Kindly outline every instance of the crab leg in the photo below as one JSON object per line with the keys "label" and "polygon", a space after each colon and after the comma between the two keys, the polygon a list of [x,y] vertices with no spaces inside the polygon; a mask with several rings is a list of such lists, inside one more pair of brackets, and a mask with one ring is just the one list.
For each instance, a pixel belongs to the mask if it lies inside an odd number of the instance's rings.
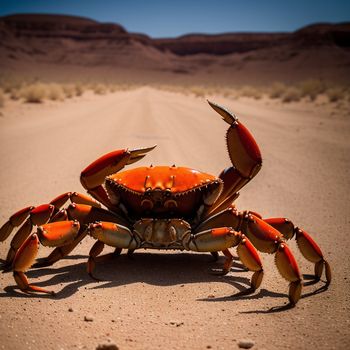
{"label": "crab leg", "polygon": [[132,150],[125,149],[113,151],[102,156],[85,168],[81,173],[80,180],[84,188],[87,189],[89,194],[90,194],[99,201],[107,206],[108,208],[113,207],[102,185],[108,175],[111,175],[119,171],[127,165],[134,163],[143,158],[149,151],[153,150],[156,146]]}
{"label": "crab leg", "polygon": [[45,246],[54,247],[61,246],[70,243],[78,233],[80,226],[78,221],[64,221],[62,222],[51,223],[38,227],[37,233],[32,233],[24,242],[18,250],[13,261],[12,267],[15,281],[21,290],[27,292],[32,291],[53,294],[54,293],[45,289],[35,286],[29,284],[25,274],[26,271],[31,267],[35,260],[39,249],[39,243]]}
{"label": "crab leg", "polygon": [[201,223],[195,230],[203,230],[211,228],[223,223],[227,225],[231,225],[235,231],[240,231],[246,235],[257,250],[267,253],[276,253],[276,258],[275,260],[278,270],[282,276],[290,282],[289,293],[289,299],[292,304],[296,304],[300,297],[302,283],[298,266],[290,250],[284,241],[285,239],[279,231],[257,216],[249,212],[239,213],[234,207],[230,207],[210,217]]}
{"label": "crab leg", "polygon": [[98,240],[95,243],[91,249],[89,253],[89,258],[87,264],[87,271],[88,273],[93,279],[98,280],[94,275],[93,273],[96,265],[96,257],[103,251],[104,247],[104,243]]}
{"label": "crab leg", "polygon": [[63,219],[55,216],[59,213],[59,209],[69,200],[72,202],[84,204],[88,204],[95,207],[100,207],[100,204],[88,196],[74,192],[66,192],[53,199],[50,203],[41,205],[36,207],[32,206],[24,208],[12,215],[9,219],[0,229],[0,241],[6,240],[14,228],[21,225],[24,222],[11,241],[9,250],[4,267],[5,269],[10,266],[18,249],[30,234],[32,231],[34,225],[38,226],[46,223],[52,220],[57,221]]}
{"label": "crab leg", "polygon": [[244,266],[254,273],[251,280],[251,289],[254,290],[260,286],[263,276],[262,264],[258,253],[256,249],[247,237],[239,232],[235,231],[231,228],[227,227],[221,227],[208,230],[197,233],[194,237],[189,240],[188,245],[188,249],[195,251],[222,251],[226,257],[222,274],[226,274],[229,270],[232,264],[233,257],[227,248],[237,246],[237,252],[240,259]]}
{"label": "crab leg", "polygon": [[249,213],[244,213],[244,219],[241,225],[241,229],[249,238],[253,244],[259,251],[269,253],[276,253],[275,258],[275,262],[278,270],[285,279],[290,282],[289,289],[289,300],[292,305],[296,304],[300,298],[302,286],[302,278],[296,261],[288,246],[285,244],[283,235],[280,232],[263,220]]}
{"label": "crab leg", "polygon": [[223,120],[230,125],[226,136],[228,151],[233,167],[227,169],[221,173],[220,177],[224,182],[224,188],[223,192],[212,209],[210,213],[218,212],[222,207],[223,202],[229,197],[231,203],[227,203],[226,206],[230,205],[235,197],[237,197],[237,192],[258,173],[261,168],[262,162],[261,154],[258,146],[252,135],[244,125],[239,121],[235,115],[226,109],[212,102],[208,101],[209,105],[218,113],[222,116]]}
{"label": "crab leg", "polygon": [[[87,266],[87,270],[90,276],[95,279],[98,280],[93,273],[95,268],[97,256],[101,253],[103,249],[105,244],[117,248],[115,253],[111,254],[114,255],[119,255],[122,248],[126,248],[132,251],[137,248],[140,244],[139,240],[136,235],[135,237],[132,233],[127,227],[111,222],[97,222],[89,225],[88,230],[88,234],[98,240],[91,249],[89,255]],[[109,257],[110,255],[101,257],[105,259]]]}
{"label": "crab leg", "polygon": [[[103,220],[107,221],[116,222],[127,225],[127,223],[123,219],[112,213],[102,208],[93,207],[89,205],[72,203],[68,206],[67,210],[64,211],[68,219],[72,220],[76,220],[80,223],[81,229],[79,233],[73,241],[69,245],[60,246],[53,250],[49,256],[40,260],[40,261],[33,265],[35,267],[39,267],[48,266],[53,264],[59,260],[63,258],[69,254],[87,234],[85,227],[89,224],[98,220]],[[59,213],[55,216],[63,215]]]}
{"label": "crab leg", "polygon": [[89,225],[88,230],[88,234],[102,242],[108,245],[113,247],[120,248],[135,249],[139,247],[139,240],[132,233],[127,227],[111,222],[97,222]]}
{"label": "crab leg", "polygon": [[29,213],[29,217],[20,228],[14,236],[10,244],[10,248],[7,255],[5,264],[4,268],[7,269],[12,263],[17,251],[26,239],[30,234],[32,230],[34,225],[39,225],[44,224],[48,222],[54,212],[55,207],[51,204],[45,204],[34,208]]}
{"label": "crab leg", "polygon": [[285,218],[270,218],[263,220],[280,232],[281,232],[285,239],[291,239],[295,235],[298,247],[304,257],[309,261],[315,264],[315,279],[320,280],[323,270],[325,266],[326,284],[329,285],[331,281],[331,271],[329,263],[324,259],[324,256],[321,250],[317,244],[308,233],[301,229],[297,227],[289,220]]}
{"label": "crab leg", "polygon": [[20,210],[11,216],[7,222],[0,228],[0,242],[5,241],[11,233],[14,228],[20,226],[28,217],[33,225],[38,225],[43,224],[53,216],[51,215],[57,212],[69,199],[73,203],[84,204],[88,204],[97,207],[101,205],[91,198],[83,194],[80,194],[76,192],[67,192],[60,195],[51,201],[50,203],[41,205],[36,207],[32,206],[27,207]]}

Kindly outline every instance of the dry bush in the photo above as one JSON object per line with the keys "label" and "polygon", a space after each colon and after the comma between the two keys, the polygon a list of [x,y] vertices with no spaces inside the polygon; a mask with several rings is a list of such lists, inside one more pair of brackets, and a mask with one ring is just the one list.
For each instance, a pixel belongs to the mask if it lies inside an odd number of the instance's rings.
{"label": "dry bush", "polygon": [[131,89],[132,87],[131,85],[125,84],[117,84],[113,83],[115,84],[108,84],[106,88],[108,91],[113,93],[117,91],[126,91]]}
{"label": "dry bush", "polygon": [[75,96],[76,94],[76,89],[74,84],[65,84],[63,85],[62,86],[63,92],[66,98],[71,98]]}
{"label": "dry bush", "polygon": [[49,100],[57,101],[61,101],[64,100],[64,92],[63,87],[57,84],[50,84],[46,86],[47,93],[46,95]]}
{"label": "dry bush", "polygon": [[83,84],[79,83],[75,84],[75,95],[78,96],[82,96],[84,92],[85,89],[84,88]]}
{"label": "dry bush", "polygon": [[193,86],[189,88],[190,93],[194,94],[197,97],[204,97],[206,95],[206,91],[203,87],[199,86]]}
{"label": "dry bush", "polygon": [[99,95],[103,95],[107,93],[107,87],[103,84],[97,84],[93,86],[92,89],[94,93]]}
{"label": "dry bush", "polygon": [[1,108],[3,107],[5,102],[4,93],[2,89],[0,89],[0,108]]}
{"label": "dry bush", "polygon": [[20,89],[13,90],[9,93],[10,99],[15,100],[19,100],[22,96],[22,91],[23,87]]}
{"label": "dry bush", "polygon": [[106,90],[109,92],[113,93],[119,90],[122,90],[119,88],[121,87],[116,84],[109,84],[106,86]]}
{"label": "dry bush", "polygon": [[1,81],[1,86],[4,93],[9,93],[10,95],[13,91],[17,91],[22,87],[23,83],[23,82],[17,79],[13,78],[14,79],[6,79]]}
{"label": "dry bush", "polygon": [[329,100],[329,102],[336,102],[340,100],[344,99],[345,95],[345,90],[339,87],[333,87],[335,88],[328,89],[326,92],[327,96]]}
{"label": "dry bush", "polygon": [[[235,94],[233,90],[229,88],[224,88],[220,90],[220,94],[225,97],[227,98],[231,97],[235,97]],[[212,92],[214,93],[212,94],[215,94],[217,90],[214,89]]]}
{"label": "dry bush", "polygon": [[299,101],[301,98],[302,97],[301,92],[298,88],[292,86],[286,88],[283,95],[282,96],[282,101],[285,102],[292,102]]}
{"label": "dry bush", "polygon": [[315,80],[311,79],[300,83],[299,85],[301,96],[302,97],[309,97],[311,101],[314,101],[317,97],[318,95],[323,93],[326,89],[326,87],[324,83],[318,80]]}
{"label": "dry bush", "polygon": [[32,103],[42,103],[46,96],[46,91],[45,86],[41,83],[35,83],[27,86],[21,89],[21,97],[23,97],[25,101],[25,102]]}
{"label": "dry bush", "polygon": [[10,99],[15,100],[19,100],[21,97],[22,92],[21,90],[26,86],[25,82],[14,79],[10,79],[12,80],[2,80],[0,84],[2,87],[3,93],[5,93],[9,94]]}
{"label": "dry bush", "polygon": [[286,90],[286,85],[280,82],[276,82],[274,83],[273,83],[269,90],[269,94],[268,92],[269,97],[273,99],[282,98]]}
{"label": "dry bush", "polygon": [[238,95],[244,97],[252,98],[256,99],[260,99],[262,96],[262,94],[260,90],[254,87],[250,86],[244,86],[238,91]]}
{"label": "dry bush", "polygon": [[152,87],[156,89],[165,91],[178,93],[187,94],[188,92],[184,86],[175,85],[157,84],[153,84]]}

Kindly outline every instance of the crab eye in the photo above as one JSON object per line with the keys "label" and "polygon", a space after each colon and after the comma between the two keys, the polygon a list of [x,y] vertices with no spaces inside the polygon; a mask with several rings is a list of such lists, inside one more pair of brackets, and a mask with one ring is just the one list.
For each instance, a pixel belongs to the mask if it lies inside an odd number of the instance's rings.
{"label": "crab eye", "polygon": [[170,199],[166,201],[165,200],[164,207],[171,210],[172,209],[178,208],[176,207],[178,206],[176,201],[172,199]]}
{"label": "crab eye", "polygon": [[144,194],[147,196],[150,196],[151,194],[151,188],[149,187],[147,188],[146,189]]}
{"label": "crab eye", "polygon": [[150,210],[152,209],[154,205],[152,201],[148,199],[143,199],[141,203],[141,207],[146,210]]}

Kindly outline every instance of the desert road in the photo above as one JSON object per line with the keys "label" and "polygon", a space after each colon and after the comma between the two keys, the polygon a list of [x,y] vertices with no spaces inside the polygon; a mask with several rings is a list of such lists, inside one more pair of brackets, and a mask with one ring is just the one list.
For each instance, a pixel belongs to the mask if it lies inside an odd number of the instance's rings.
{"label": "desert road", "polygon": [[[223,258],[214,263],[210,254],[182,252],[136,251],[131,259],[125,255],[97,266],[96,273],[103,281],[97,283],[86,274],[87,255],[94,241],[87,237],[69,256],[51,267],[30,270],[27,275],[31,282],[55,291],[57,296],[27,296],[17,289],[11,273],[0,274],[0,349],[94,349],[109,339],[121,349],[237,349],[241,340],[251,339],[254,349],[350,349],[349,238],[350,208],[349,202],[350,122],[348,115],[331,114],[327,108],[305,104],[287,104],[210,96],[211,100],[230,108],[250,130],[259,144],[263,157],[263,169],[242,191],[237,201],[238,210],[253,210],[267,217],[287,217],[310,233],[319,244],[333,271],[333,282],[326,291],[323,282],[312,284],[309,277],[314,268],[302,256],[293,240],[289,244],[305,277],[303,296],[295,308],[286,308],[288,284],[278,273],[272,255],[262,254],[265,275],[261,288],[251,295],[231,296],[249,287],[251,273],[241,269],[239,263],[224,278],[210,274],[212,268],[220,268]],[[4,223],[12,213],[26,206],[43,204],[66,191],[84,192],[79,180],[80,171],[103,153],[122,148],[158,146],[136,165],[182,165],[217,174],[230,164],[225,145],[226,123],[210,108],[205,99],[144,87],[132,91],[118,92],[102,96],[86,96],[65,102],[30,105],[20,104],[6,106],[0,117],[0,224]],[[5,258],[9,244],[9,240],[0,244],[0,257]],[[48,248],[41,248],[40,256],[50,253]]]}

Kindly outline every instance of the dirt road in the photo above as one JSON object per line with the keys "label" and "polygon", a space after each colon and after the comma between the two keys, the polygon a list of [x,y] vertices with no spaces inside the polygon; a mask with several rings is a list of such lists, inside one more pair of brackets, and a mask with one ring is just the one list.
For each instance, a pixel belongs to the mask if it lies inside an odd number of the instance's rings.
{"label": "dirt road", "polygon": [[[304,296],[294,309],[284,309],[287,299],[287,283],[278,275],[272,256],[262,255],[266,274],[261,289],[251,295],[234,298],[230,296],[248,287],[251,273],[235,268],[225,277],[210,275],[210,269],[220,267],[220,263],[212,263],[210,254],[174,253],[165,254],[157,251],[137,251],[132,260],[125,255],[98,266],[96,274],[105,281],[95,283],[86,273],[86,256],[94,241],[88,238],[67,258],[50,267],[28,272],[29,281],[56,291],[57,297],[26,296],[17,289],[11,274],[0,274],[0,349],[95,349],[97,345],[110,339],[122,349],[236,349],[240,340],[249,338],[254,342],[254,349],[345,349],[350,347],[349,286],[349,207],[350,122],[348,116],[330,115],[329,110],[308,105],[285,105],[213,97],[215,101],[231,108],[252,132],[260,145],[264,160],[263,170],[242,192],[237,204],[240,210],[250,209],[259,212],[265,217],[286,216],[310,232],[320,245],[333,268],[333,283],[327,291],[316,293],[323,283],[306,286],[303,291]],[[138,164],[170,164],[185,165],[216,174],[229,165],[225,142],[226,125],[203,99],[146,88],[128,92],[120,92],[100,97],[88,96],[72,101],[39,105],[18,105],[5,109],[0,120],[0,157],[2,170],[0,174],[0,222],[5,222],[10,214],[24,206],[41,204],[68,190],[83,192],[79,179],[80,171],[97,157],[114,149],[159,145]],[[312,266],[303,259],[294,241],[289,243],[304,274],[311,274]],[[0,257],[5,258],[9,242],[0,244]],[[42,248],[41,255],[48,254],[47,248]],[[83,321],[86,316],[93,321]]]}

